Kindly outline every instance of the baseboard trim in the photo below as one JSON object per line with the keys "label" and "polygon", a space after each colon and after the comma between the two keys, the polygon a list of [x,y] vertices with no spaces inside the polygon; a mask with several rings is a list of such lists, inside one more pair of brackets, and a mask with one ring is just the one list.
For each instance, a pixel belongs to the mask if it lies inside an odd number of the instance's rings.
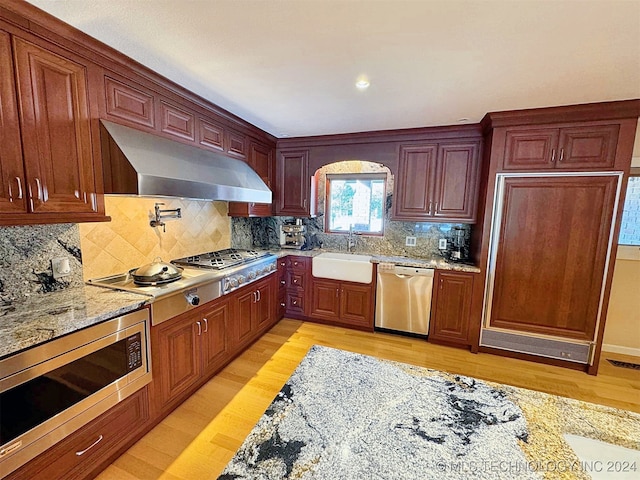
{"label": "baseboard trim", "polygon": [[640,357],[640,348],[627,347],[609,344],[602,344],[602,351],[605,352],[615,353],[633,356]]}

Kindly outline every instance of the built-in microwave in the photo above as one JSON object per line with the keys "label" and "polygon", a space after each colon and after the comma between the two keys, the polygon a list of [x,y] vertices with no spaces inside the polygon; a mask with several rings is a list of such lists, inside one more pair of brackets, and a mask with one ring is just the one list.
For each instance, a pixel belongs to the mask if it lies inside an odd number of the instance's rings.
{"label": "built-in microwave", "polygon": [[140,310],[100,323],[0,360],[0,478],[5,476],[92,420],[151,381],[151,372],[148,348],[149,318],[148,309]]}

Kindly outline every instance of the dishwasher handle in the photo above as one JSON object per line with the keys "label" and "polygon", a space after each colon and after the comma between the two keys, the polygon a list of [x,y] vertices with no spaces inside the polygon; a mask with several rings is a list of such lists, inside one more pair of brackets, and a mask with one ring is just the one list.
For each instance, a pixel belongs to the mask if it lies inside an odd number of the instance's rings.
{"label": "dishwasher handle", "polygon": [[419,276],[434,277],[434,269],[428,268],[409,267],[401,266],[395,266],[389,269],[379,270],[379,274],[389,274],[396,275],[400,277]]}

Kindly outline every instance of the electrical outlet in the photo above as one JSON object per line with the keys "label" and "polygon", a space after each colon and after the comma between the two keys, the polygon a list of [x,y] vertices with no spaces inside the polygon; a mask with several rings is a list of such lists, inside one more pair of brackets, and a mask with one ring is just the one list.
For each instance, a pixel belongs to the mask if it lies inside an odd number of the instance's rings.
{"label": "electrical outlet", "polygon": [[416,245],[416,237],[410,236],[408,236],[406,237],[405,246],[415,247]]}
{"label": "electrical outlet", "polygon": [[441,250],[446,250],[447,248],[447,239],[445,238],[441,238],[443,239],[439,239],[439,241],[438,248]]}
{"label": "electrical outlet", "polygon": [[62,257],[60,258],[55,258],[51,260],[52,273],[55,280],[59,278],[67,276],[71,274],[71,268],[68,257]]}

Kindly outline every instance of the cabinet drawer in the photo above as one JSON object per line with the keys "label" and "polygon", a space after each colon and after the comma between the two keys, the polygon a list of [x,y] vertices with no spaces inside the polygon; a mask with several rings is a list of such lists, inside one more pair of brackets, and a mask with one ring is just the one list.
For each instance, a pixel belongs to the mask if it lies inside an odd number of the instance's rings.
{"label": "cabinet drawer", "polygon": [[304,293],[294,293],[288,292],[286,296],[286,311],[294,314],[303,315],[305,311],[304,306]]}
{"label": "cabinet drawer", "polygon": [[304,290],[306,281],[306,273],[292,272],[288,272],[286,284],[287,288],[297,289]]}
{"label": "cabinet drawer", "polygon": [[124,400],[103,415],[76,432],[72,434],[9,476],[6,480],[15,480],[28,478],[32,480],[39,480],[62,479],[69,480],[89,478],[93,478],[108,462],[112,461],[112,456],[120,450],[129,447],[128,443],[141,429],[149,418],[147,386]]}
{"label": "cabinet drawer", "polygon": [[311,258],[307,257],[300,257],[297,256],[293,257],[287,257],[288,268],[292,271],[297,272],[306,272],[311,262]]}

